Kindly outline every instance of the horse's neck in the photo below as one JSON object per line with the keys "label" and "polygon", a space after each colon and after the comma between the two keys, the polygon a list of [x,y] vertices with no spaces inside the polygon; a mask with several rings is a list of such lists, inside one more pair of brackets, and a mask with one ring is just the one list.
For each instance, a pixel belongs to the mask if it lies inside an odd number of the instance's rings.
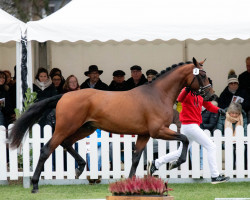
{"label": "horse's neck", "polygon": [[182,88],[186,86],[187,81],[187,77],[190,72],[191,68],[192,67],[185,66],[181,66],[168,74],[161,78],[157,84],[158,86],[162,91],[163,95],[167,96],[168,98],[172,99],[172,102],[175,102]]}

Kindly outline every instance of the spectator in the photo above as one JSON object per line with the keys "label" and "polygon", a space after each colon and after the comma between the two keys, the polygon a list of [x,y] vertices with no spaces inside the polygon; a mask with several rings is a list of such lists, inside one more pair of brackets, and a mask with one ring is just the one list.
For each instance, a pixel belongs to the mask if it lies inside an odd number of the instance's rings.
{"label": "spectator", "polygon": [[[246,68],[247,70],[239,75],[239,87],[245,89],[249,95],[250,93],[250,57],[247,57],[246,60]],[[247,115],[248,125],[250,122],[250,110],[249,109]]]}
{"label": "spectator", "polygon": [[128,88],[129,90],[139,86],[142,85],[147,82],[147,80],[144,75],[141,70],[143,69],[140,66],[136,65],[135,65],[130,68],[131,72],[131,78],[129,78],[126,82],[128,86]]}
{"label": "spectator", "polygon": [[247,94],[246,90],[241,88],[239,88],[239,84],[237,76],[234,70],[230,70],[228,77],[228,85],[223,91],[220,95],[218,102],[218,106],[224,109],[228,107],[232,101],[240,103],[245,112],[248,112],[250,105],[249,94]]}
{"label": "spectator", "polygon": [[80,88],[77,77],[73,75],[70,75],[66,80],[64,85],[63,88],[64,93],[77,90],[80,90]]}
{"label": "spectator", "polygon": [[148,82],[150,82],[154,79],[152,78],[155,78],[158,73],[157,71],[153,69],[150,69],[146,71],[147,78]]}
{"label": "spectator", "polygon": [[113,79],[109,86],[109,90],[112,91],[124,91],[128,90],[128,89],[125,79],[125,72],[121,70],[117,70],[113,72]]}
{"label": "spectator", "polygon": [[90,67],[89,65],[89,70],[84,73],[85,75],[89,77],[86,81],[82,83],[80,87],[81,89],[88,88],[92,88],[102,90],[108,90],[108,85],[101,81],[100,77],[99,77],[103,72],[103,70],[99,70],[97,66],[95,65],[91,65]]}
{"label": "spectator", "polygon": [[[98,163],[98,171],[102,170],[101,169],[102,158],[101,157],[101,142],[98,142],[97,145]],[[88,168],[90,171],[90,143],[88,143],[86,144],[87,148],[87,154],[86,156]],[[88,180],[90,184],[95,184],[93,183],[99,184],[101,181],[101,177],[98,176],[98,179],[90,179],[88,176]],[[101,131],[100,129],[96,129],[97,134],[97,138],[101,138]],[[90,136],[86,137],[89,138],[89,137]]]}
{"label": "spectator", "polygon": [[[53,96],[57,94],[57,92],[48,74],[48,71],[44,68],[39,68],[37,73],[35,77],[35,81],[33,85],[33,91],[37,93],[37,101],[41,101],[42,100]],[[47,117],[51,111],[52,110],[49,110],[45,112],[39,121],[39,125],[41,126],[41,137],[43,137],[43,127],[48,123],[47,118]]]}
{"label": "spectator", "polygon": [[62,82],[63,77],[59,74],[54,74],[51,76],[52,82],[58,94],[62,94],[63,92],[63,80]]}
{"label": "spectator", "polygon": [[61,75],[63,84],[64,84],[65,80],[60,69],[58,68],[52,68],[49,75],[51,78],[52,80],[52,76],[54,76],[56,74]]}
{"label": "spectator", "polygon": [[14,110],[16,107],[16,81],[12,79],[11,74],[12,73],[8,70],[6,70],[2,71],[6,74],[6,85],[8,85],[8,104],[7,102],[8,108],[6,110],[5,114],[5,118],[6,126],[7,126],[12,123],[16,120],[15,112]]}
{"label": "spectator", "polygon": [[37,73],[35,77],[35,80],[33,86],[33,91],[37,93],[37,101],[39,101],[45,99],[49,97],[51,97],[57,94],[56,90],[48,74],[48,71],[44,68],[39,68]]}
{"label": "spectator", "polygon": [[3,71],[0,71],[0,125],[4,125],[5,127],[5,117],[4,112],[5,108],[6,100],[7,95],[8,87],[6,83],[7,78],[6,75]]}
{"label": "spectator", "polygon": [[[220,116],[217,125],[217,129],[221,130],[221,131],[224,136],[224,130],[227,128],[231,128],[233,131],[233,136],[236,136],[236,127],[239,126],[243,126],[244,130],[244,136],[247,136],[247,121],[246,114],[239,103],[231,102],[230,106],[227,109],[226,116]],[[236,167],[235,163],[236,157],[236,145],[234,142],[233,146],[234,150],[234,170]],[[247,162],[247,146],[245,143],[245,168],[246,170]]]}

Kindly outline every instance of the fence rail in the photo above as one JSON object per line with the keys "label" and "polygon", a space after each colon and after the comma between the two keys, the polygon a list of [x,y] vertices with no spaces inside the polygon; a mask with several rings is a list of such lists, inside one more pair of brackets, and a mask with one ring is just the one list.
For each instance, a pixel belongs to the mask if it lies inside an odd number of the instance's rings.
{"label": "fence rail", "polygon": [[[90,170],[85,169],[78,181],[75,178],[75,160],[68,152],[64,158],[65,153],[60,145],[55,151],[55,170],[53,167],[52,156],[46,161],[43,172],[41,173],[40,182],[53,184],[74,183],[88,183],[87,176],[93,179],[97,179],[100,175],[103,183],[111,182],[128,176],[132,162],[132,143],[136,141],[136,137],[125,135],[121,138],[120,135],[114,134],[109,138],[109,133],[102,131],[101,138],[97,138],[96,132],[88,138],[78,141],[78,152],[86,161],[87,146],[89,146],[90,152]],[[44,126],[44,138],[40,138],[40,126],[36,123],[32,128],[31,132],[27,134],[22,143],[21,148],[17,149],[9,149],[7,139],[6,128],[0,125],[0,183],[6,183],[7,180],[16,180],[20,177],[29,182],[30,177],[33,176],[40,154],[41,144],[48,142],[52,135],[50,126]],[[217,148],[217,163],[220,172],[230,177],[235,181],[250,181],[250,150],[249,146],[250,138],[250,124],[248,124],[248,137],[244,137],[243,127],[236,127],[236,137],[232,137],[232,130],[228,128],[225,131],[225,136],[222,136],[220,131],[216,130],[213,137],[210,136],[210,131],[204,130],[211,138],[214,142]],[[201,170],[200,161],[200,146],[196,143],[192,143],[192,157],[191,162],[189,159],[177,169],[169,171],[167,165],[161,166],[159,170],[154,173],[163,179],[175,180],[175,182],[191,182],[197,180],[202,176],[204,181],[210,179],[210,174],[207,159],[207,152],[203,149],[203,167]],[[147,155],[147,159],[153,159],[153,139],[150,139],[147,145],[146,154],[143,154],[138,166],[136,175],[142,177],[146,174],[145,161],[144,156]],[[167,149],[171,152],[177,150],[179,142],[175,141],[167,142],[163,140],[158,140],[158,157],[166,154]],[[98,171],[97,143],[101,142],[102,169]],[[109,144],[112,143],[113,149],[113,167],[110,171]],[[234,169],[233,157],[234,151],[233,144],[236,144],[236,168]],[[121,162],[121,151],[120,146],[124,142],[124,163]],[[173,124],[169,127],[173,130],[176,130],[176,125]],[[7,128],[10,130],[13,125],[11,125]],[[17,167],[22,163],[22,168]],[[23,184],[29,187],[27,182]],[[85,144],[90,142],[90,145]]]}

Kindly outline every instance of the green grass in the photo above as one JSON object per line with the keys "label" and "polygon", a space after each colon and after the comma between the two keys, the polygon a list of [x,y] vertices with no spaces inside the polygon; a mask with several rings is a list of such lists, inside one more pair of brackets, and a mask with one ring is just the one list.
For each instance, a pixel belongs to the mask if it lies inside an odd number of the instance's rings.
{"label": "green grass", "polygon": [[[0,199],[17,200],[22,200],[59,199],[93,199],[98,198],[105,199],[105,197],[112,194],[108,191],[108,185],[100,185],[71,185],[59,186],[43,185],[39,187],[39,193],[35,194],[31,194],[31,189],[26,189],[21,186],[23,185],[0,185]],[[218,198],[246,198],[250,198],[250,182],[243,182],[235,183],[225,183],[221,184],[213,185],[209,183],[181,184],[169,184],[168,186],[175,190],[168,192],[177,200],[213,200],[217,197]]]}

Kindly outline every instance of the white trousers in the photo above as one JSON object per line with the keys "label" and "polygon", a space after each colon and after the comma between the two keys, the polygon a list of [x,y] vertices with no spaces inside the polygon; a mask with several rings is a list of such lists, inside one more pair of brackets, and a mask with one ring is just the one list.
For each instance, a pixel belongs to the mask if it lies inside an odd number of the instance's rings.
{"label": "white trousers", "polygon": [[[219,172],[217,167],[216,158],[216,147],[214,143],[212,141],[199,126],[198,124],[185,124],[187,125],[182,124],[181,127],[181,133],[187,136],[189,143],[188,150],[191,146],[193,141],[197,142],[199,144],[204,147],[207,151],[207,157],[211,175],[211,177],[215,177],[219,176]],[[180,157],[182,150],[183,147],[182,142],[181,144],[177,151],[171,152],[170,153],[155,160],[155,165],[159,170],[159,167],[163,164],[176,160]]]}

